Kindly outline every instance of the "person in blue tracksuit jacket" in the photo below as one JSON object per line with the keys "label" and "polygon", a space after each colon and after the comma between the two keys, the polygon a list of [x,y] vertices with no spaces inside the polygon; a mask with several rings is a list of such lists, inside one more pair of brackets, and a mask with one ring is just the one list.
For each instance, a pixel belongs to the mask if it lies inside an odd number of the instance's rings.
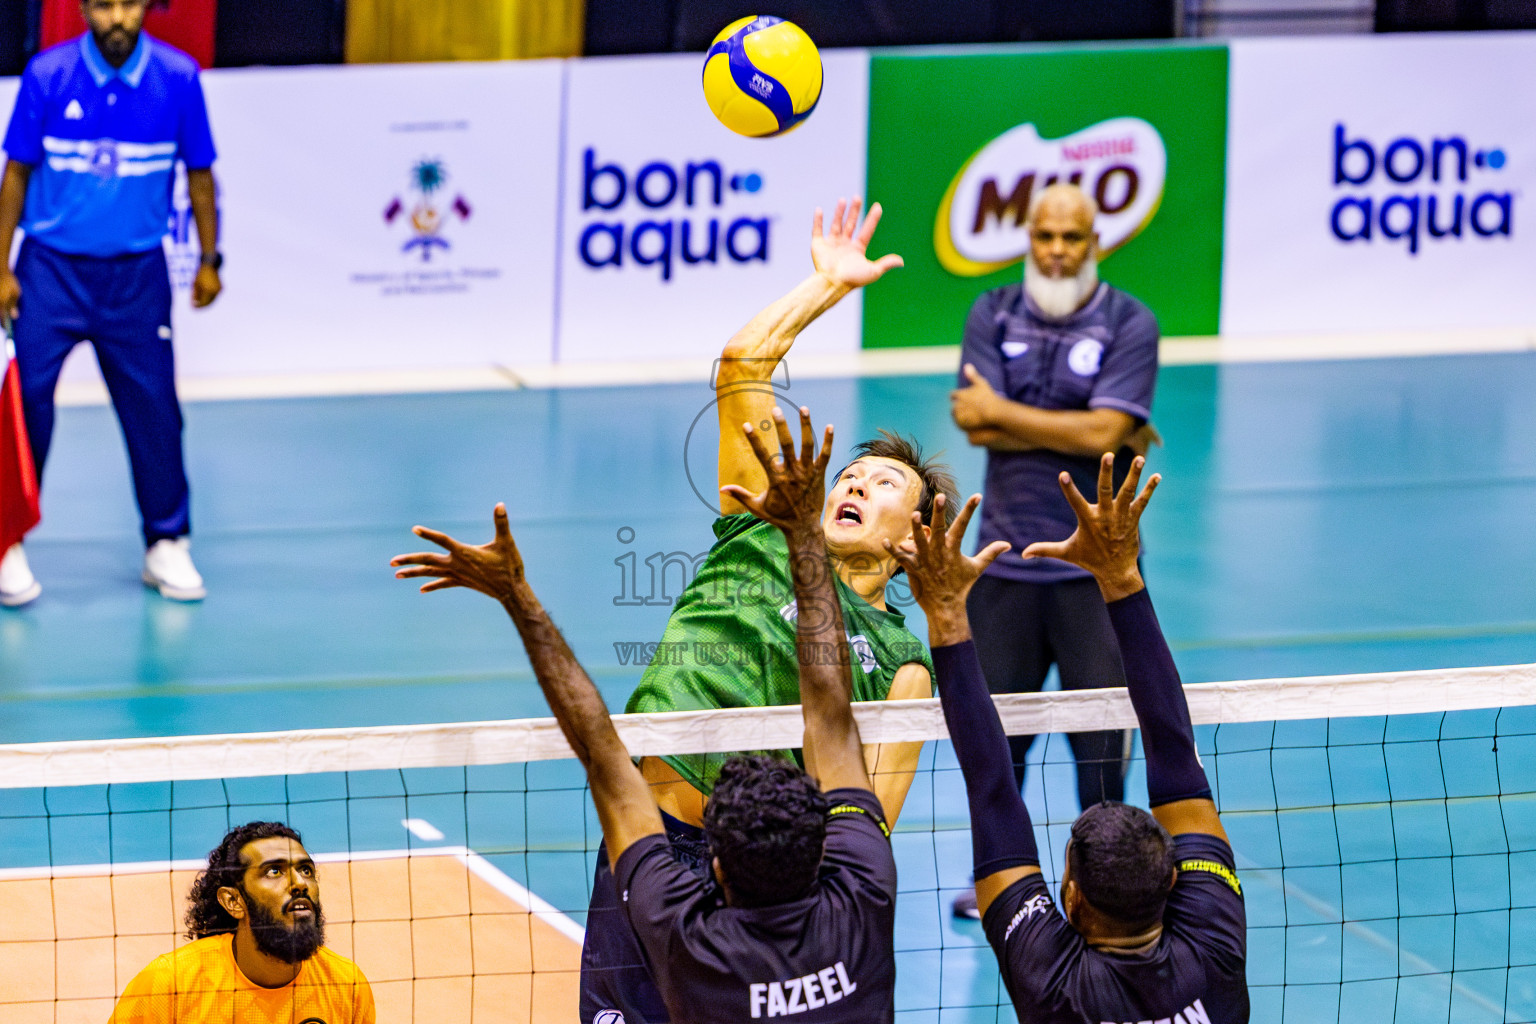
{"label": "person in blue tracksuit jacket", "polygon": [[[26,233],[13,270],[0,261],[0,306],[15,317],[15,344],[27,430],[39,473],[47,458],[54,421],[54,392],[65,357],[80,341],[91,340],[126,440],[146,547],[143,579],[168,599],[195,600],[204,597],[204,583],[189,555],[189,493],[182,452],[182,417],[175,389],[171,318],[172,289],[162,244],[169,220],[176,161],[184,162],[202,256],[192,291],[194,308],[211,304],[221,289],[213,165],[216,156],[196,64],[191,57],[141,32],[145,0],[83,0],[81,7],[89,32],[37,55],[26,68],[4,140],[7,162],[0,186],[0,236],[9,245],[18,226]],[[18,543],[0,561],[0,604],[15,606],[34,600],[41,590]]]}

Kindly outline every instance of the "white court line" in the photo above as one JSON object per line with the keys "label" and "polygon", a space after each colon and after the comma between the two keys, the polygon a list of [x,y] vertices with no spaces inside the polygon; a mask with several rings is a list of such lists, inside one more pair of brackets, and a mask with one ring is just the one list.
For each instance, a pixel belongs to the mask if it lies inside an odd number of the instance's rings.
{"label": "white court line", "polygon": [[[420,849],[317,853],[312,857],[319,864],[425,857],[453,857],[483,881],[527,910],[534,916],[580,945],[584,939],[584,929],[572,918],[507,875],[476,851],[460,845]],[[165,873],[181,870],[199,871],[207,867],[207,859],[172,860],[8,868],[0,869],[0,881],[81,877],[95,877],[130,874]]]}
{"label": "white court line", "polygon": [[415,818],[401,819],[401,825],[418,838],[430,842],[438,842],[445,838],[444,833],[425,819]]}
{"label": "white court line", "polygon": [[[345,396],[596,387],[695,382],[706,388],[714,361],[710,358],[615,362],[344,371],[213,377],[183,377],[177,381],[181,399],[189,402],[271,398]],[[1357,359],[1536,351],[1536,326],[1494,329],[1346,334],[1187,337],[1163,338],[1160,348],[1161,365],[1225,364]],[[792,380],[919,375],[957,372],[960,346],[948,345],[796,354],[785,361]],[[61,405],[99,405],[107,402],[107,393],[99,377],[61,383],[56,400]]]}

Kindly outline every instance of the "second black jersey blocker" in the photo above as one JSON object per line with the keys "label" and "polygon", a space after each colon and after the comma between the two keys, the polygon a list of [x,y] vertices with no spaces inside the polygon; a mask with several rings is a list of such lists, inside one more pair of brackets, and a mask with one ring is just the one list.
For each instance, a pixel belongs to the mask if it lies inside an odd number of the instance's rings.
{"label": "second black jersey blocker", "polygon": [[[522,637],[542,691],[572,748],[586,769],[624,913],[672,1019],[697,1024],[734,1024],[760,1018],[792,1017],[806,1024],[889,1022],[894,1019],[896,868],[881,804],[870,781],[850,701],[852,664],[821,520],[832,435],[830,426],[817,453],[807,410],[800,410],[801,446],[797,454],[781,411],[772,412],[781,452],[771,457],[763,439],[749,424],[742,427],[767,480],[759,495],[735,485],[721,490],[785,534],[797,606],[796,658],[804,720],[805,771],[790,761],[762,755],[734,757],[723,766],[702,818],[710,869],[701,877],[669,841],[650,786],[629,755],[598,693],[532,592],[503,507],[497,505],[493,543],[476,548],[418,526],[415,533],[444,547],[448,554],[420,553],[394,558],[400,578],[426,577],[425,591],[461,585],[500,600]],[[595,1020],[622,1021],[617,1010],[600,1010]]]}
{"label": "second black jersey blocker", "polygon": [[1066,541],[1031,544],[1023,556],[1058,558],[1091,571],[1106,602],[1143,738],[1151,813],[1119,802],[1103,802],[1084,811],[1071,828],[1058,908],[1042,876],[1032,822],[1015,783],[1005,736],[971,641],[963,598],[979,572],[959,551],[962,532],[949,531],[942,543],[919,543],[915,554],[897,552],[928,619],[942,707],[966,784],[971,819],[977,896],[985,929],[1020,1021],[1032,1024],[1247,1024],[1250,1010],[1246,978],[1246,918],[1233,855],[1197,753],[1183,688],[1137,567],[1139,518],[1159,480],[1155,475],[1140,494],[1135,493],[1144,460],[1137,458],[1118,494],[1112,487],[1113,456],[1101,460],[1097,504],[1089,505],[1065,472],[1059,481],[1077,517],[1077,529]]}

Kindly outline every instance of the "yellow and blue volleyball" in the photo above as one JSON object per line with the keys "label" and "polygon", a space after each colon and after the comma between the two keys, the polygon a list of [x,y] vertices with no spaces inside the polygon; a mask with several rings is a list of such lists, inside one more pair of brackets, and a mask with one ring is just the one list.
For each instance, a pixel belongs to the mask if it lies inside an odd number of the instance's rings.
{"label": "yellow and blue volleyball", "polygon": [[714,115],[731,130],[749,137],[769,137],[789,131],[809,117],[819,100],[824,76],[818,50],[808,35],[796,25],[775,16],[749,16],[731,23],[716,36],[707,52],[703,72],[703,86],[706,99]]}

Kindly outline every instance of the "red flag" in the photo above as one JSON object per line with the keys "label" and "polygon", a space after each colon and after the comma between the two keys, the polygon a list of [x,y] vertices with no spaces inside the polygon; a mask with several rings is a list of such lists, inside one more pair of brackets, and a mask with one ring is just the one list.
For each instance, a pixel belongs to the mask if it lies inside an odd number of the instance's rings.
{"label": "red flag", "polygon": [[[144,30],[156,39],[162,40],[190,55],[205,69],[214,64],[216,0],[151,0],[144,22]],[[43,0],[40,34],[40,50],[83,34],[85,30],[79,0]]]}
{"label": "red flag", "polygon": [[24,420],[19,374],[9,337],[4,337],[1,353],[6,356],[3,382],[0,386],[0,554],[9,549],[40,521],[39,485]]}

